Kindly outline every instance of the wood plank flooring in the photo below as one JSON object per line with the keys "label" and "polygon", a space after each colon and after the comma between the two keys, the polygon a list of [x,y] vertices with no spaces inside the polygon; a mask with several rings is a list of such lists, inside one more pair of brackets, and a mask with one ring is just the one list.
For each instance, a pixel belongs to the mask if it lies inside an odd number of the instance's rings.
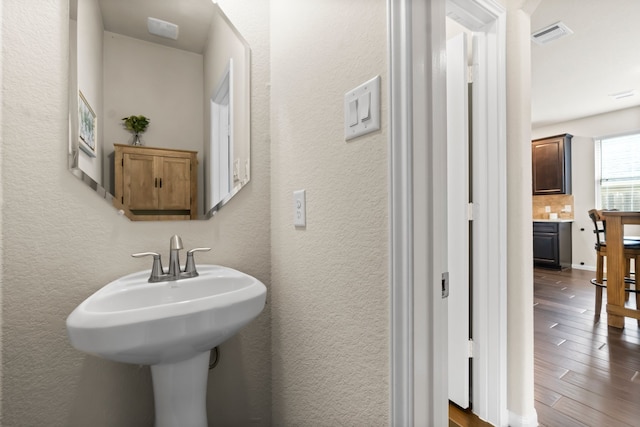
{"label": "wood plank flooring", "polygon": [[[607,327],[604,307],[599,322],[594,324],[595,289],[589,282],[595,272],[568,269],[561,271],[534,269],[534,346],[535,368],[535,401],[539,424],[546,427],[597,426],[640,426],[640,330],[635,319],[626,319],[624,330]],[[634,308],[636,299],[631,298],[629,305]],[[602,306],[606,307],[606,291]]]}
{"label": "wood plank flooring", "polygon": [[485,422],[481,420],[474,414],[469,410],[464,410],[452,403],[450,403],[449,408],[449,427],[491,427],[491,424]]}
{"label": "wood plank flooring", "polygon": [[[640,426],[640,330],[635,319],[626,319],[624,330],[607,327],[605,309],[601,314],[600,322],[594,324],[595,288],[589,283],[595,272],[568,269],[560,271],[534,269],[534,325],[535,403],[540,427],[611,427]],[[469,411],[464,411],[450,403],[450,427],[488,426]],[[602,305],[606,307],[606,291]],[[633,297],[628,305],[634,306]]]}

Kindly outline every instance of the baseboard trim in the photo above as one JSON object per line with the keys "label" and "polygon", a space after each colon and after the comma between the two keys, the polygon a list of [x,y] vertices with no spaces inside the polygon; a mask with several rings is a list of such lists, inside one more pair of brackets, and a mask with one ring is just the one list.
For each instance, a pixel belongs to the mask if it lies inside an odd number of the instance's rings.
{"label": "baseboard trim", "polygon": [[573,269],[584,270],[589,271],[593,271],[595,272],[596,270],[595,266],[585,265],[576,264],[572,264],[571,267]]}
{"label": "baseboard trim", "polygon": [[509,427],[538,427],[538,419],[536,410],[534,409],[532,414],[525,416],[517,414],[509,410]]}

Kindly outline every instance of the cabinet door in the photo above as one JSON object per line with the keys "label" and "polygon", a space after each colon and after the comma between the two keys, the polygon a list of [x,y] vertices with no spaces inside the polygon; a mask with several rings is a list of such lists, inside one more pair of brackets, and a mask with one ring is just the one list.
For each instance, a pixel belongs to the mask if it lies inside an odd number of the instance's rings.
{"label": "cabinet door", "polygon": [[538,264],[545,264],[553,266],[559,266],[558,238],[558,234],[554,233],[534,233],[533,238],[533,251],[534,261]]}
{"label": "cabinet door", "polygon": [[190,160],[185,158],[162,157],[157,159],[161,162],[159,172],[161,179],[159,190],[160,195],[158,208],[162,210],[189,210],[191,206],[191,169]]}
{"label": "cabinet door", "polygon": [[532,146],[533,191],[533,195],[548,194],[563,194],[566,192],[565,183],[564,138],[558,138],[534,142]]}
{"label": "cabinet door", "polygon": [[124,205],[133,210],[152,210],[157,209],[158,201],[156,166],[156,157],[142,154],[129,154],[127,153],[123,155],[124,164],[123,185]]}

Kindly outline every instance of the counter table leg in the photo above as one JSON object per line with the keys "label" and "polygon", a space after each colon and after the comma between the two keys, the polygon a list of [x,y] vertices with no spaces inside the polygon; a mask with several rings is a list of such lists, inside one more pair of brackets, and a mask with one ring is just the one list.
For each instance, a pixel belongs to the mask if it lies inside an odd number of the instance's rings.
{"label": "counter table leg", "polygon": [[617,216],[608,216],[607,220],[607,313],[608,325],[614,327],[622,329],[624,326],[625,320],[623,316],[610,313],[609,306],[624,307],[625,297],[624,271],[625,265],[623,242],[624,227],[621,217]]}

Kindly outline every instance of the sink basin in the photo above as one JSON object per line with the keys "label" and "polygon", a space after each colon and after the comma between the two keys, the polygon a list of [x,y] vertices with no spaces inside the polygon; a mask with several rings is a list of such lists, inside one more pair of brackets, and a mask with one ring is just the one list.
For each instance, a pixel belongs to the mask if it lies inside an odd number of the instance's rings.
{"label": "sink basin", "polygon": [[71,343],[76,349],[108,359],[121,362],[150,365],[175,362],[188,358],[197,353],[210,350],[230,337],[257,316],[263,309],[266,297],[266,287],[257,279],[233,269],[212,265],[201,265],[198,269],[200,276],[174,281],[148,283],[149,270],[127,275],[108,284],[86,299],[67,317],[67,329]]}
{"label": "sink basin", "polygon": [[232,336],[257,316],[264,308],[267,288],[257,279],[233,269],[214,265],[199,265],[199,276],[180,280],[149,283],[150,270],[130,274],[108,284],[83,301],[67,318],[67,329],[70,342],[76,349],[107,359],[120,362],[151,365],[156,413],[156,427],[180,426],[206,426],[206,383],[210,350]]}

